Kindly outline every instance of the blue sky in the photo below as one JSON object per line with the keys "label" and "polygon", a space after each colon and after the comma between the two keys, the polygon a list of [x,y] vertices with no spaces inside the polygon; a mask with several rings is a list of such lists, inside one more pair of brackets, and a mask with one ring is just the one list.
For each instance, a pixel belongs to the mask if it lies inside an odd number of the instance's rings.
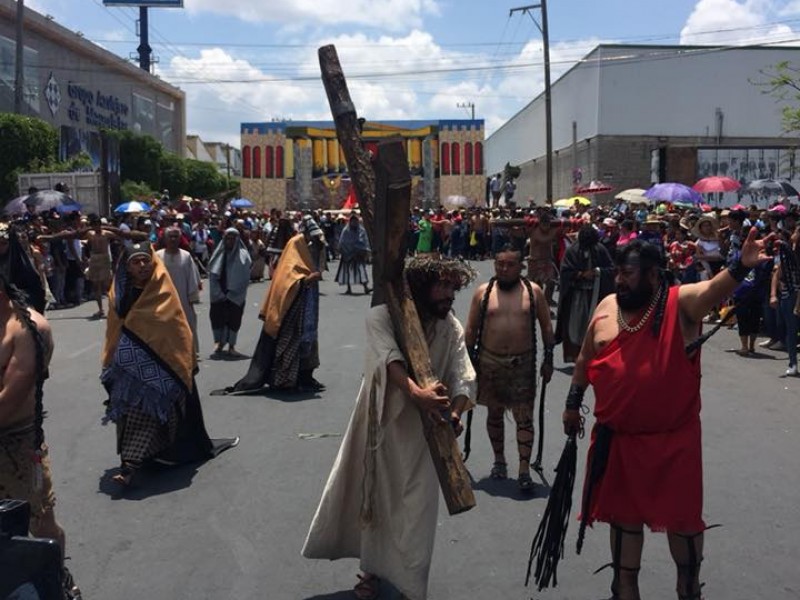
{"label": "blue sky", "polygon": [[[465,118],[469,113],[457,104],[474,103],[476,117],[485,119],[491,133],[541,91],[543,82],[541,38],[528,15],[509,16],[509,8],[533,3],[526,0],[187,0],[184,9],[151,9],[151,43],[158,58],[157,74],[187,91],[187,130],[205,139],[239,143],[239,123],[274,119],[330,119],[330,115],[319,78],[316,47],[335,42],[359,113],[371,119]],[[550,0],[548,4],[554,80],[598,43],[691,44],[800,43],[800,0]],[[53,17],[60,23],[124,57],[135,51],[137,9],[103,7],[102,0],[26,0],[26,6]]]}

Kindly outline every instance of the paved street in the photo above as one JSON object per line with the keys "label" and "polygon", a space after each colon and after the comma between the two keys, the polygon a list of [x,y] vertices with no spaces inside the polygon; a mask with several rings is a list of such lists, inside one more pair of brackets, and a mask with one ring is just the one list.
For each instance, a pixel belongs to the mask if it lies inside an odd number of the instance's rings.
{"label": "paved street", "polygon": [[[87,600],[202,599],[336,600],[349,598],[357,569],[356,561],[320,562],[301,559],[299,551],[347,423],[361,377],[364,340],[363,319],[370,297],[341,295],[329,272],[322,284],[320,350],[322,365],[316,376],[329,388],[322,395],[267,397],[210,397],[209,391],[235,382],[246,370],[248,361],[210,361],[212,346],[207,303],[201,305],[199,319],[203,359],[198,379],[207,427],[212,437],[242,436],[240,446],[203,465],[150,473],[122,497],[105,477],[117,464],[113,428],[100,425],[104,397],[97,377],[105,322],[88,321],[95,304],[50,314],[57,347],[45,393],[47,438],[51,449],[58,516],[67,533],[70,566]],[[800,379],[779,378],[786,366],[785,356],[766,351],[761,359],[744,359],[725,351],[736,344],[735,332],[724,330],[704,348],[705,513],[708,524],[723,524],[707,534],[703,577],[707,597],[727,600],[761,598],[779,600],[800,598],[797,558],[800,554],[800,515],[797,498],[800,482]],[[545,493],[521,498],[513,480],[498,484],[487,479],[492,457],[483,425],[485,410],[477,410],[469,465],[475,484],[477,508],[454,518],[441,508],[430,585],[431,599],[489,598],[594,599],[607,597],[611,572],[591,573],[609,560],[607,526],[588,531],[583,556],[573,553],[577,522],[571,527],[566,557],[561,566],[559,588],[541,593],[522,587],[529,547],[546,502]],[[644,598],[674,598],[674,573],[663,534],[646,537],[641,579]],[[545,460],[550,480],[564,440],[560,427],[560,416],[570,377],[558,371],[548,391]],[[238,349],[248,354],[254,347],[261,324],[255,316],[267,284],[251,285]],[[455,303],[458,316],[465,320],[470,292],[462,292]],[[483,282],[490,276],[491,262],[477,263]],[[587,442],[580,445],[582,473]],[[509,459],[517,453],[507,438]]]}

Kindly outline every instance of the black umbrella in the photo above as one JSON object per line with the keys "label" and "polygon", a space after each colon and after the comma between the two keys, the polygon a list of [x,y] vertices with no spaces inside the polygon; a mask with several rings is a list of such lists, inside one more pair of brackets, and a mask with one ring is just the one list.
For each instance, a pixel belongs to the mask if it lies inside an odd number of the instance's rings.
{"label": "black umbrella", "polygon": [[33,208],[35,212],[42,212],[49,211],[63,205],[74,205],[78,203],[65,193],[54,190],[42,190],[29,195],[24,202],[28,206]]}
{"label": "black umbrella", "polygon": [[791,184],[786,181],[769,179],[759,179],[751,182],[747,187],[748,191],[761,192],[767,194],[778,194],[790,197],[798,197],[800,194]]}

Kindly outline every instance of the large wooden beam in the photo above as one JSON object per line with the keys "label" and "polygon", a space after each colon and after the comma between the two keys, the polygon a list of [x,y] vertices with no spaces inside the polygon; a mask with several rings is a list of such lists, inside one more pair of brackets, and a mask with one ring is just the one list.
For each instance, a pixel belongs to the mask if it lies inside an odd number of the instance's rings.
{"label": "large wooden beam", "polygon": [[[411,375],[420,387],[435,382],[425,335],[403,273],[405,254],[404,237],[406,233],[411,199],[411,180],[406,156],[400,141],[390,141],[380,145],[377,157],[371,157],[362,145],[359,121],[348,91],[345,78],[334,46],[326,46],[319,49],[319,57],[323,80],[337,129],[337,136],[344,153],[351,179],[356,191],[373,251],[373,269],[376,300],[385,301],[390,313],[399,345],[403,352]],[[475,501],[470,482],[450,423],[435,424],[421,412],[423,429],[448,510],[453,515],[475,507]]]}

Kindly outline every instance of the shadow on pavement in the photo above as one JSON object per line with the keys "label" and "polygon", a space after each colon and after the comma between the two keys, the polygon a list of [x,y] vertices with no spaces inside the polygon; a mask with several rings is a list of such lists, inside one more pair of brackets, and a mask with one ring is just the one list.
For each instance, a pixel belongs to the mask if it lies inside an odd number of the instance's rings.
{"label": "shadow on pavement", "polygon": [[242,397],[257,397],[273,399],[283,402],[296,402],[317,399],[321,399],[320,392],[308,391],[280,390],[273,390],[268,387],[258,389],[235,392],[228,392],[226,388],[211,391],[208,395],[213,396]]}
{"label": "shadow on pavement", "polygon": [[472,480],[472,488],[476,491],[481,491],[491,496],[508,498],[513,500],[526,501],[541,498],[547,498],[549,495],[549,486],[543,485],[539,482],[537,474],[532,472],[535,484],[532,490],[522,492],[518,487],[516,479],[511,477],[504,480],[493,479],[490,477],[486,477],[480,480],[474,480],[470,474]]}
{"label": "shadow on pavement", "polygon": [[98,491],[107,495],[113,500],[141,500],[187,488],[191,485],[192,481],[204,461],[184,465],[172,466],[147,465],[142,467],[136,475],[132,483],[127,487],[122,487],[110,479],[120,471],[118,467],[107,469],[99,480]]}
{"label": "shadow on pavement", "polygon": [[332,593],[310,596],[303,600],[352,600],[354,596],[352,589]]}
{"label": "shadow on pavement", "polygon": [[[353,600],[355,597],[353,589],[346,590],[330,593],[311,596],[306,597],[302,600]],[[376,600],[398,600],[400,596],[399,592],[388,582],[383,580],[380,585],[380,590]]]}

